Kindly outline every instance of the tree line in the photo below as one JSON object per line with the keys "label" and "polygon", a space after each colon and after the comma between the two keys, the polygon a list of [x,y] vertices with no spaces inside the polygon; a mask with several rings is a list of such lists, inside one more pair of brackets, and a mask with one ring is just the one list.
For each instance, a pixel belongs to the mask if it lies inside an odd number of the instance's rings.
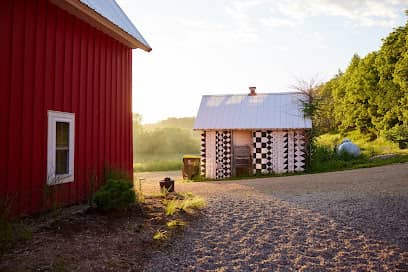
{"label": "tree line", "polygon": [[319,133],[336,132],[344,134],[350,131],[356,130],[365,135],[369,135],[372,140],[382,136],[394,141],[408,140],[408,20],[405,25],[394,29],[382,42],[381,48],[362,57],[356,54],[352,57],[349,65],[344,72],[340,71],[329,81],[315,88],[314,99],[316,109],[313,119],[314,126],[318,129]]}
{"label": "tree line", "polygon": [[153,125],[142,125],[142,115],[135,113],[133,116],[133,135],[134,139],[133,144],[133,148],[134,154],[164,155],[169,154],[199,154],[200,140],[198,133],[192,130],[194,121],[194,118],[169,118]]}

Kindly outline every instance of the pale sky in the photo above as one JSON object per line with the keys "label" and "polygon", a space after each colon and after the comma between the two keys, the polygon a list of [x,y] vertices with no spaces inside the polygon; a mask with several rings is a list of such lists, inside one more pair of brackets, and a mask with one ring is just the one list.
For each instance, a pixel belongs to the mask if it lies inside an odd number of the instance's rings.
{"label": "pale sky", "polygon": [[326,81],[336,74],[339,69],[345,70],[354,52],[362,56],[379,49],[382,39],[395,27],[406,24],[404,10],[408,8],[408,0],[172,0],[150,0],[146,1],[116,0],[154,50],[150,54],[138,49],[133,51],[133,111],[142,114],[144,123],[154,122],[170,117],[196,116],[202,94],[223,94],[248,93],[248,86],[257,86],[257,92],[275,92],[290,91],[297,78],[307,80],[316,76],[321,81]]}

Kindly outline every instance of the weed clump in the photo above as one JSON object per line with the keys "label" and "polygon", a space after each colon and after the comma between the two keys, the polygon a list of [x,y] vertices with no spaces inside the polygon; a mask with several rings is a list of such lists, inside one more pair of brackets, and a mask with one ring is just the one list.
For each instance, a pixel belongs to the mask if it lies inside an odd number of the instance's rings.
{"label": "weed clump", "polygon": [[159,230],[153,235],[153,240],[166,240],[168,237],[167,231]]}
{"label": "weed clump", "polygon": [[121,179],[109,179],[94,195],[92,201],[95,205],[98,210],[105,211],[126,209],[128,206],[136,201],[136,195],[133,189],[133,184],[127,180]]}
{"label": "weed clump", "polygon": [[184,227],[186,224],[187,223],[181,220],[175,219],[176,220],[171,220],[166,223],[167,227],[171,229],[173,228],[180,227]]}

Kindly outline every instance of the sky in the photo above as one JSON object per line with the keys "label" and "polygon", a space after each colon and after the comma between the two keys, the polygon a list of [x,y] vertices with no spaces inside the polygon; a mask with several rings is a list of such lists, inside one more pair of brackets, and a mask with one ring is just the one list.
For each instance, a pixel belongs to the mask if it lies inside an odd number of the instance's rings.
{"label": "sky", "polygon": [[146,1],[116,0],[153,49],[149,54],[139,49],[133,51],[133,112],[141,113],[144,123],[152,123],[170,117],[187,117],[196,115],[202,95],[248,93],[248,86],[256,86],[258,93],[292,91],[297,80],[310,80],[314,78],[321,82],[327,81],[339,71],[346,68],[353,54],[357,53],[361,56],[380,48],[382,39],[394,28],[405,24],[406,20],[404,10],[408,9],[408,0],[172,0],[152,0]]}

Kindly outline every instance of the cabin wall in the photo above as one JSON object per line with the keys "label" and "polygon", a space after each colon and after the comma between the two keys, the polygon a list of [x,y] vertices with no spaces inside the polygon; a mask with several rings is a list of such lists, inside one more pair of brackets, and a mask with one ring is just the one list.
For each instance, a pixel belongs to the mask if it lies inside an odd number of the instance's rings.
{"label": "cabin wall", "polygon": [[234,130],[232,131],[233,141],[233,145],[236,146],[243,146],[247,145],[252,147],[252,131],[248,130]]}
{"label": "cabin wall", "polygon": [[[11,199],[14,211],[21,214],[37,212],[46,209],[52,205],[64,205],[86,200],[102,182],[104,165],[122,169],[132,177],[132,157],[131,72],[131,49],[127,47],[45,0],[0,1],[0,104],[0,200]],[[75,182],[52,186],[46,186],[47,173],[47,110],[75,113]]]}
{"label": "cabin wall", "polygon": [[305,171],[305,154],[306,156],[305,147],[305,130],[259,130],[257,131],[253,131],[253,173],[256,174],[284,173],[288,172],[301,171]]}
{"label": "cabin wall", "polygon": [[306,142],[306,134],[305,130],[298,130],[235,130],[231,131],[227,130],[219,131],[203,131],[201,139],[202,141],[202,158],[201,173],[208,178],[213,178],[220,179],[227,178],[234,174],[234,147],[239,146],[250,145],[252,154],[252,170],[253,174],[265,174],[295,172],[305,170]]}

